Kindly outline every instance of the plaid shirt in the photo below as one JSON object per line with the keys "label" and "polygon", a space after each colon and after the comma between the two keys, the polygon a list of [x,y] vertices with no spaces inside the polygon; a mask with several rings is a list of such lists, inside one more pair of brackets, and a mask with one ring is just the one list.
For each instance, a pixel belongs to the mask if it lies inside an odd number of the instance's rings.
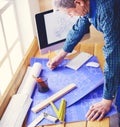
{"label": "plaid shirt", "polygon": [[84,35],[85,34],[89,32],[89,28],[92,23],[96,29],[104,34],[104,40],[105,44],[103,48],[103,50],[105,58],[104,75],[104,85],[103,98],[110,100],[114,99],[117,92],[118,87],[120,83],[120,0],[90,0],[90,10],[89,14],[85,15],[84,17],[80,17],[76,23],[74,24],[67,37],[63,47],[64,51],[69,52],[71,52],[79,41],[81,40]]}

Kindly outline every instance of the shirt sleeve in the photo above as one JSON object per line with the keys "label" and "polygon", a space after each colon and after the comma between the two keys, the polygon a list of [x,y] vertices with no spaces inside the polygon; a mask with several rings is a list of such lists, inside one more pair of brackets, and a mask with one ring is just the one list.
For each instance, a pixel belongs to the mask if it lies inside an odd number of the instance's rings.
{"label": "shirt sleeve", "polygon": [[105,44],[103,48],[103,50],[105,58],[104,75],[104,86],[103,97],[106,99],[110,100],[114,99],[118,89],[118,85],[120,85],[120,29],[119,31],[120,25],[120,8],[118,3],[118,5],[114,2],[109,3],[109,2],[102,8],[100,20],[101,22],[101,27],[104,34],[104,38]]}
{"label": "shirt sleeve", "polygon": [[84,34],[89,33],[89,29],[90,23],[87,17],[86,16],[84,17],[80,17],[77,21],[73,26],[71,30],[70,30],[68,34],[65,42],[63,46],[64,51],[68,52],[72,52],[72,51],[77,44],[82,38],[84,35]]}

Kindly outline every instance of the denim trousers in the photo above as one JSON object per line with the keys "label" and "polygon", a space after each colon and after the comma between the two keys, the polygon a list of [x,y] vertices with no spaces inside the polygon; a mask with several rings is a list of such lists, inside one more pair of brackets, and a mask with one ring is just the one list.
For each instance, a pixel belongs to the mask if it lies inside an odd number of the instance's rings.
{"label": "denim trousers", "polygon": [[118,113],[119,125],[119,127],[120,127],[120,113]]}
{"label": "denim trousers", "polygon": [[119,127],[120,127],[120,86],[119,84],[118,91],[116,96],[116,100],[115,103],[117,107],[118,114],[119,122]]}
{"label": "denim trousers", "polygon": [[117,110],[120,114],[120,86],[119,84],[118,91],[116,97],[115,103],[117,107]]}

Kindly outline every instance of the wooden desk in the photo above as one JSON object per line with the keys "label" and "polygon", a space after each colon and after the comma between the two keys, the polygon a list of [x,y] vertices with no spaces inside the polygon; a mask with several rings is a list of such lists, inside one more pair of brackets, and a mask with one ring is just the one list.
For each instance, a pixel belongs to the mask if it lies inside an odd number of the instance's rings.
{"label": "wooden desk", "polygon": [[[97,56],[99,62],[102,69],[103,69],[104,62],[104,58],[102,52],[103,43],[99,44],[101,43],[82,43],[80,44],[76,47],[77,53],[67,57],[68,58],[72,58],[80,52],[82,51],[90,53],[96,56]],[[75,122],[62,124],[52,125],[38,126],[41,127],[109,127],[110,125],[109,126],[110,120],[110,118],[107,118],[103,119],[103,120],[99,122],[100,121],[85,121]],[[40,54],[39,50],[36,55],[36,57],[42,58],[46,58],[51,57],[51,58],[55,56],[56,55],[53,51],[51,54],[40,55]]]}
{"label": "wooden desk", "polygon": [[61,124],[51,125],[39,126],[36,127],[109,127],[109,118],[106,118],[101,121],[100,122],[96,121],[90,122],[92,121],[84,121],[76,122]]}
{"label": "wooden desk", "polygon": [[[10,84],[11,88],[10,86],[7,90],[8,91],[4,97],[2,99],[0,107],[0,117],[1,117],[5,110],[5,109],[7,106],[12,95],[14,95],[17,91],[18,87],[19,89],[20,83],[21,83],[26,71],[28,66],[29,66],[30,58],[33,57],[40,57],[38,58],[48,57],[48,54],[44,55],[40,55],[40,53],[38,47],[37,39],[35,38],[31,46],[25,56],[17,71]],[[99,62],[102,69],[103,69],[104,59],[102,52],[103,43],[81,43],[75,48],[79,54],[80,51],[84,51],[93,54],[98,57]],[[109,127],[110,119],[111,118],[106,118],[99,122],[97,121],[92,122],[90,121],[83,121],[71,123],[59,124],[55,125],[51,125],[39,126],[40,127]],[[25,120],[22,127],[26,127],[26,120]],[[51,57],[55,56],[55,53],[51,53]],[[73,55],[68,58],[71,58],[75,56],[76,54]]]}

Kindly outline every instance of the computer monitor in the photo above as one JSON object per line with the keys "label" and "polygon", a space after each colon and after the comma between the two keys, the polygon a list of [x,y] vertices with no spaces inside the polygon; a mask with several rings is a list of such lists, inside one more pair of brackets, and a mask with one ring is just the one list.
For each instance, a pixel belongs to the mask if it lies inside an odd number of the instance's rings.
{"label": "computer monitor", "polygon": [[48,51],[52,51],[62,48],[64,42],[68,33],[68,32],[76,21],[77,21],[78,17],[77,16],[73,17],[71,17],[66,14],[59,11],[54,12],[53,10],[49,10],[49,11],[42,12],[35,15],[36,24],[37,28],[38,38],[38,42],[40,50],[40,52],[41,54],[48,53]]}

